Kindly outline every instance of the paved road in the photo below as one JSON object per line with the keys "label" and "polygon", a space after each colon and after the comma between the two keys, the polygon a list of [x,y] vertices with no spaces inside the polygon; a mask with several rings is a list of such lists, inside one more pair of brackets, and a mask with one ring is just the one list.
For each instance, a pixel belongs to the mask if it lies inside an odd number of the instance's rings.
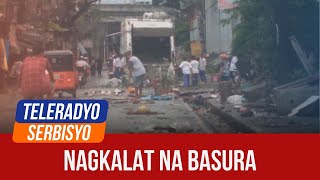
{"label": "paved road", "polygon": [[[110,101],[109,113],[107,123],[107,133],[180,133],[208,133],[210,131],[190,108],[181,100],[179,99],[174,101],[156,101],[155,104],[147,104],[148,108],[154,112],[158,112],[158,115],[129,115],[126,113],[130,110],[136,110],[142,104],[123,103],[119,104],[115,104]],[[105,73],[102,78],[93,78],[87,85],[85,89],[78,90],[79,98],[86,99],[110,99],[117,98],[119,97],[105,95],[102,93],[114,92],[115,88],[104,88],[108,80]],[[148,95],[152,91],[146,89],[145,94]],[[98,92],[96,95],[89,95],[94,92]]]}
{"label": "paved road", "polygon": [[[153,104],[147,105],[152,111],[159,113],[158,115],[129,115],[126,113],[130,110],[135,110],[141,105],[137,104],[128,103],[116,104],[110,103],[109,112],[107,123],[107,133],[182,133],[209,133],[210,131],[191,109],[181,100],[173,101],[157,101]],[[86,87],[78,90],[78,99],[99,99],[120,98],[107,93],[114,92],[115,88],[106,88],[105,86],[108,80],[107,76],[105,72],[102,78],[97,77],[90,79]],[[5,95],[1,95],[0,110],[0,133],[11,133],[13,130],[15,115],[15,109],[16,103],[22,98],[17,94],[7,94]],[[71,96],[67,94],[63,94],[65,99],[71,99]]]}

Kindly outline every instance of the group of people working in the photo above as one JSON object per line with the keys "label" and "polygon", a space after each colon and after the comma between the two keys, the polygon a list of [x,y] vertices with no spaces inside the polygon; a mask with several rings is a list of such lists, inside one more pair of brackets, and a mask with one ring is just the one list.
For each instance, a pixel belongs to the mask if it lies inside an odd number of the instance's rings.
{"label": "group of people working", "polygon": [[[179,68],[183,69],[182,70],[183,76],[183,84],[185,88],[187,88],[191,86],[196,87],[199,83],[199,78],[202,82],[207,83],[206,71],[207,67],[207,61],[208,55],[204,54],[199,58],[194,57],[193,55],[190,61],[185,60],[180,64]],[[233,81],[234,83],[238,82],[240,82],[236,79],[239,78],[239,74],[236,63],[237,65],[238,60],[237,56],[232,57],[231,61],[229,61],[229,56],[223,53],[220,57],[221,62],[219,64],[219,68],[218,77],[219,81]],[[191,85],[190,83],[190,78],[192,83]]]}
{"label": "group of people working", "polygon": [[[33,50],[33,55],[26,57],[23,62],[17,62],[13,69],[13,73],[19,76],[19,80],[22,94],[26,99],[39,98],[45,95],[52,98],[54,91],[54,84],[55,80],[53,76],[53,72],[50,64],[47,58],[44,57],[42,48],[37,48]],[[129,84],[132,84],[135,88],[136,95],[138,98],[142,96],[142,91],[144,79],[146,74],[146,70],[143,64],[139,58],[135,56],[133,56],[130,50],[123,55],[122,54],[114,56],[113,63],[113,69],[114,77],[120,79],[125,73],[125,67],[128,67],[128,76]],[[182,70],[184,87],[191,87],[190,80],[191,80],[193,86],[198,86],[199,80],[207,84],[206,72],[208,55],[204,54],[198,59],[192,57],[190,61],[184,60],[179,66]],[[238,62],[238,58],[235,55],[230,62],[226,56],[220,56],[221,60],[219,73],[220,81],[229,81],[234,79],[238,74],[236,63]],[[102,61],[96,60],[89,61],[86,57],[81,57],[77,64],[91,69],[91,76],[95,76],[97,71],[99,76],[101,76],[103,63]]]}
{"label": "group of people working", "polygon": [[202,82],[207,83],[206,72],[207,63],[207,59],[205,58],[209,57],[205,54],[204,54],[198,59],[192,55],[192,57],[190,61],[184,60],[178,67],[182,69],[183,77],[183,83],[185,88],[190,87],[190,78],[192,82],[192,86],[198,86],[199,82],[199,77]]}
{"label": "group of people working", "polygon": [[129,84],[133,85],[135,89],[136,98],[140,98],[142,96],[143,84],[146,73],[146,70],[142,62],[138,57],[134,56],[133,56],[131,51],[127,51],[124,55],[117,56],[114,60],[114,74],[116,78],[120,78],[124,73],[124,68],[127,67],[128,69],[128,76]]}

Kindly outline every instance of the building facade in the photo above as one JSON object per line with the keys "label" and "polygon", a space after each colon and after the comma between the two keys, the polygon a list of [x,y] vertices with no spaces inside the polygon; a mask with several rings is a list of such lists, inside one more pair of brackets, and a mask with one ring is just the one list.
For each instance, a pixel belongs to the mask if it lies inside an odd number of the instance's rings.
{"label": "building facade", "polygon": [[229,15],[224,12],[225,9],[229,9],[234,7],[233,2],[235,1],[233,0],[205,0],[205,6],[206,38],[206,43],[205,41],[206,52],[210,54],[212,53],[216,53],[227,52],[231,51],[232,39],[234,38],[232,37],[233,31],[234,23],[226,24],[222,24],[221,21],[222,20],[229,18]]}

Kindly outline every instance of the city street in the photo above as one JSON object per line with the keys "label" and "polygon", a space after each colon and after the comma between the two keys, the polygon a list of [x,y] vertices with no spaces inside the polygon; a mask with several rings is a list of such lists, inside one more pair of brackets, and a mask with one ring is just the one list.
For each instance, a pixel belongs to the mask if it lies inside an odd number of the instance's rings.
{"label": "city street", "polygon": [[[77,90],[77,99],[84,99],[108,100],[109,104],[106,133],[201,133],[299,133],[315,133],[319,132],[319,122],[317,118],[311,118],[295,117],[289,118],[276,115],[265,115],[264,110],[256,114],[254,118],[250,117],[245,118],[240,116],[238,112],[231,106],[227,104],[222,105],[213,98],[211,98],[204,102],[197,104],[197,96],[203,91],[208,91],[215,85],[205,85],[210,89],[203,87],[194,89],[192,88],[184,91],[199,94],[195,96],[180,96],[171,100],[159,101],[141,101],[138,103],[133,103],[129,97],[124,93],[117,96],[115,92],[117,89],[125,93],[125,88],[111,88],[106,86],[110,82],[107,71],[103,71],[102,77],[90,77],[86,86]],[[18,91],[0,95],[0,133],[12,133],[15,119],[16,105],[22,98]],[[147,107],[153,114],[144,113],[137,115],[129,112],[136,112],[141,107]],[[61,98],[56,94],[54,99],[72,99],[72,95],[64,92]],[[144,90],[143,96],[147,96],[153,94],[153,89],[148,88]],[[189,97],[194,100],[186,101]]]}
{"label": "city street", "polygon": [[[192,110],[189,106],[180,99],[174,101],[157,101],[152,104],[145,105],[152,111],[158,113],[155,115],[128,115],[127,113],[131,110],[136,111],[141,104],[134,104],[129,102],[121,103],[113,103],[113,100],[109,101],[109,112],[107,122],[107,133],[203,133],[210,132],[200,119]],[[106,88],[104,87],[108,79],[105,71],[102,78],[94,77],[90,80],[84,89],[79,89],[78,91],[79,99],[114,99],[119,97],[112,95],[110,96],[101,94],[101,92],[114,92],[115,88]],[[144,94],[151,93],[151,89],[147,89]],[[99,93],[90,97],[90,93],[97,92]]]}
{"label": "city street", "polygon": [[[128,115],[127,113],[131,110],[137,110],[137,108],[144,104],[134,104],[129,102],[123,103],[115,103],[109,102],[109,112],[107,122],[107,133],[207,133],[211,132],[209,128],[205,126],[203,122],[189,106],[180,99],[173,101],[159,101],[146,105],[154,112],[158,113],[155,115]],[[108,81],[107,72],[104,71],[103,77],[94,77],[90,79],[88,83],[83,89],[79,89],[77,93],[78,95],[77,99],[103,99],[107,100],[111,98],[119,98],[114,95],[104,95],[100,92],[114,92],[115,88],[108,88],[104,87],[106,82]],[[16,108],[15,107],[17,103],[21,98],[18,94],[12,94],[10,96],[6,95],[1,95],[0,110],[0,133],[11,133],[13,129]],[[62,99],[72,99],[71,95],[64,93]],[[99,92],[99,94],[91,95],[89,94],[93,92]],[[146,93],[150,92],[152,90],[147,90]],[[55,98],[59,99],[57,95]]]}
{"label": "city street", "polygon": [[[0,133],[12,133],[15,119],[16,105],[23,97],[36,98],[52,91],[50,84],[54,82],[55,89],[68,91],[68,93],[56,93],[54,99],[100,99],[109,101],[109,113],[107,119],[107,133],[319,133],[319,52],[318,9],[319,1],[312,0],[299,3],[286,1],[239,1],[235,3],[229,0],[184,1],[170,0],[113,1],[84,0],[70,1],[57,0],[45,2],[38,0],[0,0]],[[87,77],[89,72],[96,72],[103,77]],[[13,90],[19,78],[21,91]],[[144,87],[142,95],[135,87]],[[291,8],[285,9],[290,4]]]}

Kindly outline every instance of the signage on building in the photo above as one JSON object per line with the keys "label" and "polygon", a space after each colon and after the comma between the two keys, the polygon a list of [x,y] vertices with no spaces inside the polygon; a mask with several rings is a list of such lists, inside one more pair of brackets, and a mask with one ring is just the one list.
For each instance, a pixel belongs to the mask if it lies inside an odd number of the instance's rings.
{"label": "signage on building", "polygon": [[222,10],[231,9],[235,8],[236,7],[236,3],[235,5],[234,0],[218,0],[218,9]]}
{"label": "signage on building", "polygon": [[202,53],[202,44],[199,42],[194,42],[192,43],[191,44],[191,51],[192,55],[196,57],[200,57]]}

